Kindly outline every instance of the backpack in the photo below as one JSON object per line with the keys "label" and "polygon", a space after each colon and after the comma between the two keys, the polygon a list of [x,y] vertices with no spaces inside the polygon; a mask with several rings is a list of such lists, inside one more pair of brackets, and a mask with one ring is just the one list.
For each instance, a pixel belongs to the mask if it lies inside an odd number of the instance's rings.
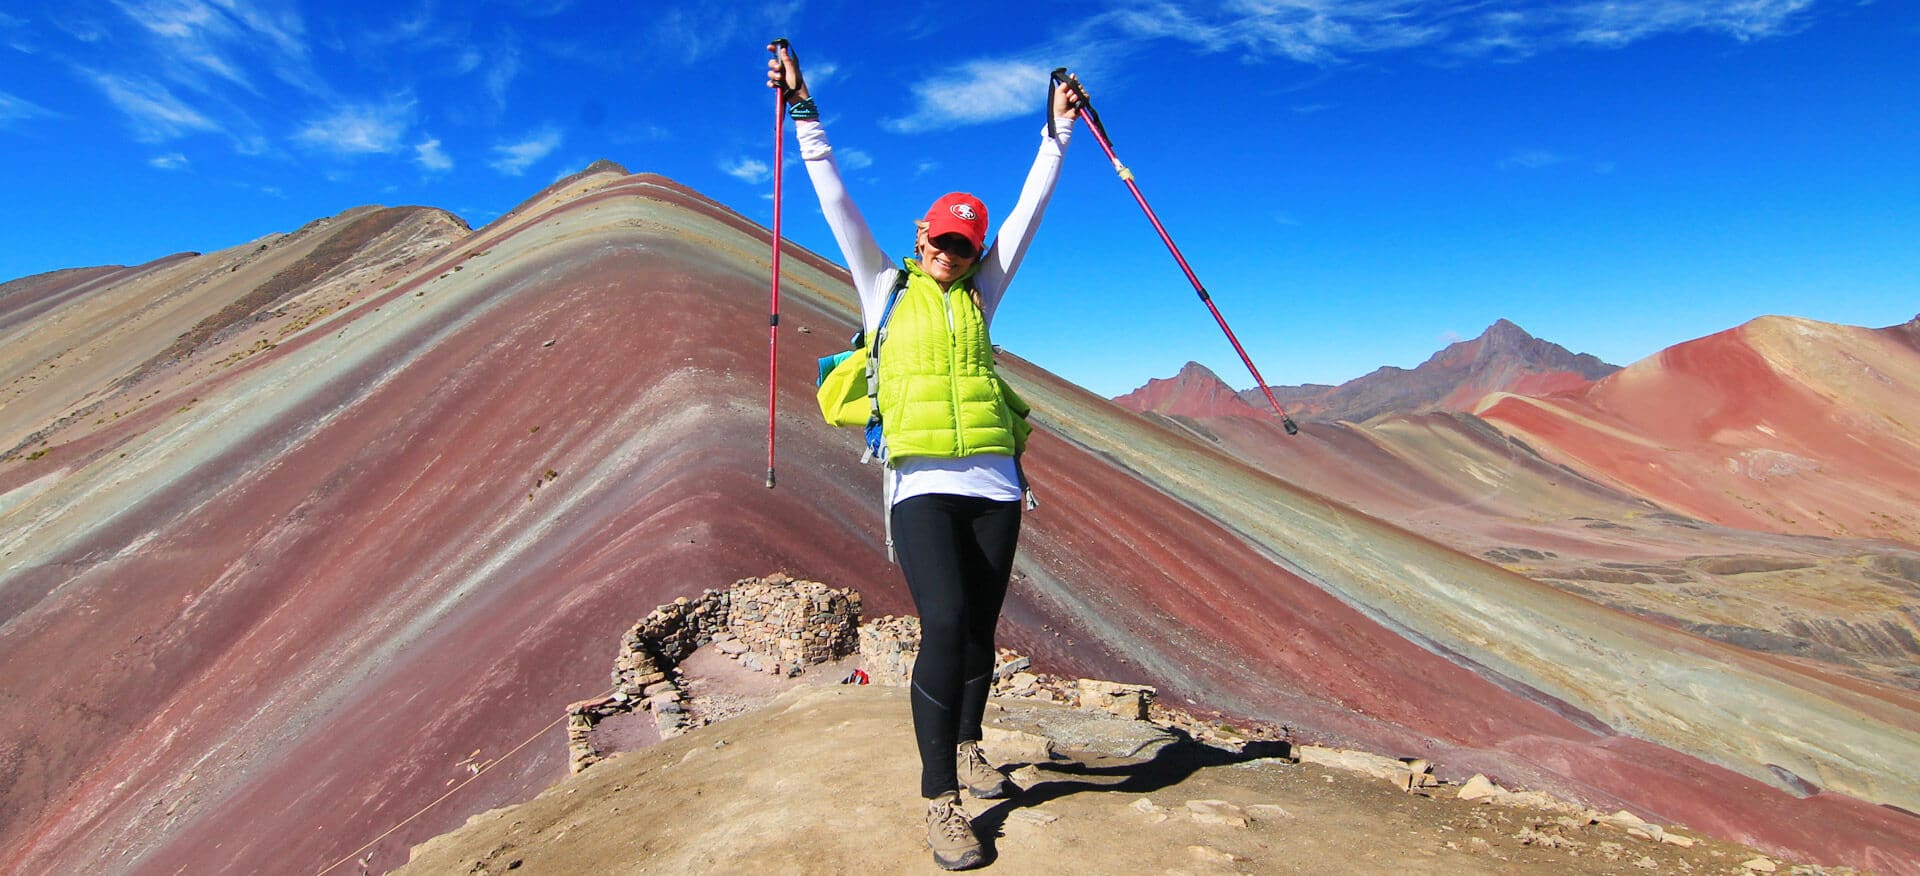
{"label": "backpack", "polygon": [[816,395],[824,420],[832,426],[864,426],[866,449],[862,457],[862,464],[882,456],[881,416],[878,401],[878,348],[884,340],[889,319],[910,276],[906,270],[896,269],[894,279],[871,345],[867,343],[864,328],[851,338],[852,349],[819,359]]}

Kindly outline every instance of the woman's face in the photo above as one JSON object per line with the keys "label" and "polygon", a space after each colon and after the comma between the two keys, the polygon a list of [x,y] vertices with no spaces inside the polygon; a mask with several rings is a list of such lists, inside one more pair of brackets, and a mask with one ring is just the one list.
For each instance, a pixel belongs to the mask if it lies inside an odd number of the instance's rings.
{"label": "woman's face", "polygon": [[978,256],[969,240],[959,234],[946,234],[929,241],[923,228],[919,237],[919,260],[924,271],[944,287],[958,279],[973,265]]}

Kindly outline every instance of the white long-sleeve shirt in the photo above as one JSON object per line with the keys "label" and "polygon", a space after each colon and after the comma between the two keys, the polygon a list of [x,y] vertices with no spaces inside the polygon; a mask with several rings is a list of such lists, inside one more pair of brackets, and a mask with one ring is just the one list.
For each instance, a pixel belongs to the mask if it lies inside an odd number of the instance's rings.
{"label": "white long-sleeve shirt", "polygon": [[[870,338],[877,330],[897,265],[880,247],[843,183],[823,126],[815,119],[795,122],[801,154],[829,226],[845,258],[861,302],[863,326]],[[974,277],[983,317],[990,329],[995,312],[1034,237],[1057,180],[1073,119],[1055,119],[1052,136],[1043,129],[1039,150],[1014,208],[1005,216]],[[917,457],[900,460],[888,469],[888,494],[893,504],[916,495],[935,493],[978,497],[1001,501],[1018,501],[1022,496],[1014,457],[997,454],[980,454],[952,459]]]}

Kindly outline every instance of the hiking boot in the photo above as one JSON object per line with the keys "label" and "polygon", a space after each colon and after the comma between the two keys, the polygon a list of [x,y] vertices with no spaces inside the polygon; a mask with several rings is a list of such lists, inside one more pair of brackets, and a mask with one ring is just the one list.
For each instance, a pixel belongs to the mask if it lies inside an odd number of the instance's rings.
{"label": "hiking boot", "polygon": [[969,817],[960,804],[958,791],[952,791],[930,800],[927,814],[928,826],[927,840],[936,864],[946,870],[958,870],[978,866],[984,859],[984,853],[980,842],[973,830]]}
{"label": "hiking boot", "polygon": [[958,779],[976,799],[997,799],[1009,796],[1017,790],[1007,775],[990,764],[981,752],[977,741],[967,741],[959,744],[956,751]]}

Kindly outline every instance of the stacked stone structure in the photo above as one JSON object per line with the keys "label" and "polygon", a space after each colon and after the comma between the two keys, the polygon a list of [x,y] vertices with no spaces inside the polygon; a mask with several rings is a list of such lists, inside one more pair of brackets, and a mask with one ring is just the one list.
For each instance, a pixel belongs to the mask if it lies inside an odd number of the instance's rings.
{"label": "stacked stone structure", "polygon": [[722,651],[756,669],[789,676],[799,675],[808,666],[847,656],[855,651],[861,604],[859,593],[776,573],[763,578],[744,578],[725,591],[708,589],[695,598],[680,597],[653,610],[623,636],[612,675],[613,692],[607,697],[573,704],[568,710],[570,770],[577,773],[602,758],[589,739],[593,726],[609,716],[641,710],[650,711],[662,738],[676,736],[697,720],[686,711],[686,697],[675,676],[676,666],[700,647],[719,641]]}
{"label": "stacked stone structure", "polygon": [[[680,686],[676,666],[699,648],[710,644],[748,669],[788,677],[800,675],[806,667],[857,654],[872,684],[909,686],[920,644],[920,620],[912,616],[888,616],[862,621],[859,593],[777,573],[766,577],[741,579],[725,590],[706,590],[696,597],[681,597],[652,611],[623,636],[613,672],[611,696],[569,706],[568,730],[571,771],[578,772],[602,758],[589,739],[595,724],[606,717],[637,711],[650,711],[662,738],[670,738],[707,719],[689,713],[686,693]],[[1260,726],[1245,732],[1158,705],[1153,687],[1035,673],[1029,659],[1009,649],[999,650],[993,695],[1017,697],[1104,711],[1130,718],[1180,727],[1195,737],[1242,744],[1252,738],[1280,739],[1288,735],[1284,728]]]}
{"label": "stacked stone structure", "polygon": [[807,665],[822,663],[850,655],[857,647],[855,630],[859,625],[862,597],[855,591],[831,588],[819,582],[799,581],[777,574],[764,579],[746,579],[734,585],[726,614],[726,627],[746,649],[772,659],[787,675],[797,675]]}

